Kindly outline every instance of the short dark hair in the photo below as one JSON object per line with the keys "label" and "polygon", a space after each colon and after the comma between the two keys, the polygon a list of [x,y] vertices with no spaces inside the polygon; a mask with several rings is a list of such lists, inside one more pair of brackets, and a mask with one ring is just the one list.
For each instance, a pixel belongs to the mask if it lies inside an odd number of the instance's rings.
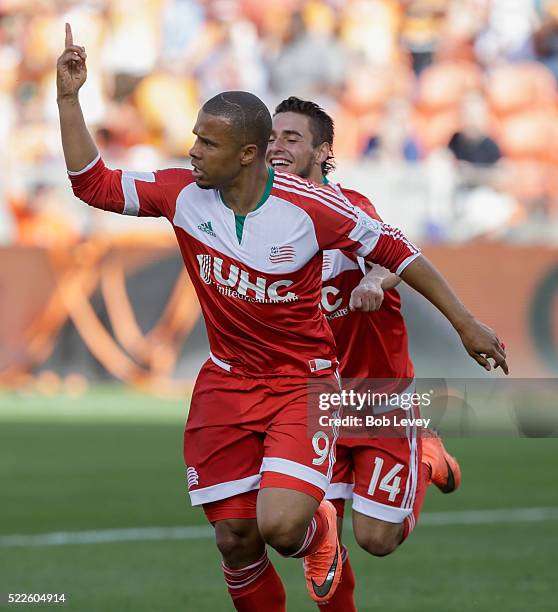
{"label": "short dark hair", "polygon": [[[330,145],[331,151],[333,151],[334,131],[334,121],[319,105],[311,101],[306,101],[294,96],[284,100],[275,108],[275,115],[280,113],[291,112],[307,116],[310,120],[310,128],[313,138],[313,146],[316,147],[326,142]],[[325,176],[335,168],[334,154],[330,154],[326,160],[322,163],[322,173]]]}
{"label": "short dark hair", "polygon": [[209,114],[226,118],[229,122],[237,137],[241,146],[248,144],[255,144],[258,148],[258,157],[264,157],[265,155],[272,128],[272,120],[269,110],[262,101],[255,95],[245,91],[226,91],[215,96],[206,102],[202,107],[202,111]]}

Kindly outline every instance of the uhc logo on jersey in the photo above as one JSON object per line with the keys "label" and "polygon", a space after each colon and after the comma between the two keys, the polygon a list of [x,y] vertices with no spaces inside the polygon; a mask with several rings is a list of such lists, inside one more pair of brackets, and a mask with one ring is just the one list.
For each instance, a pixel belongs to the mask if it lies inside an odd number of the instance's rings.
{"label": "uhc logo on jersey", "polygon": [[296,253],[295,248],[289,244],[284,246],[272,246],[270,250],[269,260],[275,264],[293,262],[295,261]]}
{"label": "uhc logo on jersey", "polygon": [[224,259],[207,254],[197,254],[200,276],[204,283],[210,285],[214,282],[221,294],[249,301],[267,303],[294,301],[298,300],[298,296],[294,292],[286,290],[294,283],[288,279],[277,280],[270,282],[264,276],[256,276],[252,273],[241,269],[236,264],[225,264]]}

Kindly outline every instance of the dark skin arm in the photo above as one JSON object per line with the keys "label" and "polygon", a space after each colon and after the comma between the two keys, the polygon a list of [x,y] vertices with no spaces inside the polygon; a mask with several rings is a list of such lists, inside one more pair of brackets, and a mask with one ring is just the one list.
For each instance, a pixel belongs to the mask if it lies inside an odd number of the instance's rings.
{"label": "dark skin arm", "polygon": [[403,280],[420,293],[439,309],[450,322],[459,335],[467,353],[489,372],[493,367],[488,359],[493,359],[496,367],[501,367],[505,374],[509,373],[504,347],[494,331],[477,320],[464,306],[450,287],[447,282],[426,257],[421,255],[409,264],[400,275]]}

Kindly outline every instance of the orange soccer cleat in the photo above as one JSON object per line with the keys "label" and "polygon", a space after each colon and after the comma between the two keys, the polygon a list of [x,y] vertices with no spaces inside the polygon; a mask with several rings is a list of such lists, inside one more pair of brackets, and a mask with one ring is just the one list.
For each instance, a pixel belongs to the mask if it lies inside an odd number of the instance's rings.
{"label": "orange soccer cleat", "polygon": [[422,438],[422,462],[426,464],[430,467],[431,475],[431,483],[435,484],[439,490],[446,494],[451,493],[458,489],[461,483],[461,472],[459,464],[455,457],[451,456],[447,451],[440,437],[436,432],[429,430],[428,436]]}
{"label": "orange soccer cleat", "polygon": [[329,501],[321,500],[320,509],[325,513],[328,525],[328,530],[322,543],[317,551],[303,558],[304,571],[308,593],[313,600],[318,603],[327,602],[333,595],[341,579],[342,566],[341,551],[337,535],[337,516],[335,508]]}

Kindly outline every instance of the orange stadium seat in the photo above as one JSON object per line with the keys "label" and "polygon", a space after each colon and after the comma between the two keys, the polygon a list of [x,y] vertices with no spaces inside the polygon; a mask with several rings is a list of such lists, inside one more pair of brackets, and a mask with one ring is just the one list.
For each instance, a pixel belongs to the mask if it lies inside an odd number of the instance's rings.
{"label": "orange stadium seat", "polygon": [[358,117],[346,109],[339,107],[332,113],[335,123],[335,140],[334,151],[337,158],[352,159],[357,158],[360,152],[361,140],[362,139]]}
{"label": "orange stadium seat", "polygon": [[[548,136],[549,142],[549,147],[548,156],[551,163],[555,165],[557,168],[556,174],[558,179],[558,117],[554,115],[554,119],[547,125]],[[557,110],[557,116],[558,114],[558,108]]]}
{"label": "orange stadium seat", "polygon": [[508,178],[505,183],[504,187],[506,192],[510,194],[524,206],[527,211],[537,208],[547,202],[551,189],[551,176],[549,164],[525,160],[507,160],[506,165]]}
{"label": "orange stadium seat", "polygon": [[444,110],[434,113],[425,113],[417,110],[413,119],[413,125],[421,146],[426,153],[438,148],[447,146],[453,134],[458,130],[460,125],[459,118],[459,110],[455,107],[448,110]]}
{"label": "orange stadium seat", "polygon": [[421,75],[419,81],[417,104],[422,112],[431,114],[450,109],[457,106],[466,92],[479,89],[481,85],[481,70],[477,65],[466,62],[453,62],[445,61],[430,65]]}
{"label": "orange stadium seat", "polygon": [[365,64],[350,70],[342,99],[343,106],[351,112],[359,114],[382,110],[391,97],[410,97],[413,86],[414,75],[409,67],[404,65],[396,65],[376,66]]}
{"label": "orange stadium seat", "polygon": [[533,110],[515,114],[503,119],[500,123],[499,136],[499,143],[505,156],[514,159],[521,159],[545,161],[550,160],[553,147],[552,136],[558,121],[557,112]]}
{"label": "orange stadium seat", "polygon": [[535,107],[553,108],[556,104],[557,93],[555,80],[553,74],[542,64],[534,62],[525,62],[518,64],[509,64],[503,65],[493,70],[488,79],[487,90],[489,102],[494,112],[501,116]]}
{"label": "orange stadium seat", "polygon": [[508,161],[510,179],[508,189],[514,196],[529,207],[538,206],[547,201],[558,189],[556,177],[556,160],[558,156],[556,149],[555,138],[558,133],[558,113],[554,111],[534,110],[514,114],[501,120],[498,140],[502,150]]}

